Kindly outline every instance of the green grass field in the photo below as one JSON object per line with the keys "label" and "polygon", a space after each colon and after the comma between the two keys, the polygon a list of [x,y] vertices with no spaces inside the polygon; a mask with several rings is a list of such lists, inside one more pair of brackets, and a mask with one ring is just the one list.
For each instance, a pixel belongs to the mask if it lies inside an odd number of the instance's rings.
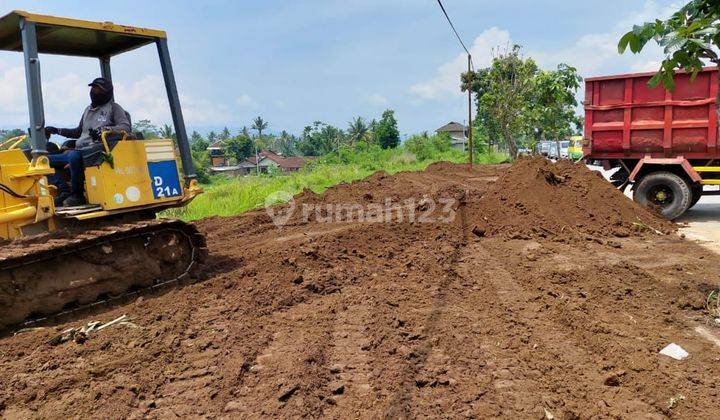
{"label": "green grass field", "polygon": [[[371,147],[343,151],[323,157],[308,165],[300,171],[288,174],[264,174],[233,178],[217,177],[209,184],[203,185],[205,192],[184,208],[166,210],[160,216],[178,218],[189,221],[215,215],[224,216],[236,215],[263,206],[267,197],[276,192],[283,191],[294,195],[307,188],[317,193],[337,184],[362,179],[379,170],[383,170],[391,174],[403,171],[421,171],[434,162],[445,161],[459,163],[467,161],[465,155],[455,150],[432,153],[425,160],[418,160],[415,155],[401,147],[396,149],[385,150]],[[476,156],[476,162],[482,164],[498,163],[507,160],[506,154],[485,154]]]}

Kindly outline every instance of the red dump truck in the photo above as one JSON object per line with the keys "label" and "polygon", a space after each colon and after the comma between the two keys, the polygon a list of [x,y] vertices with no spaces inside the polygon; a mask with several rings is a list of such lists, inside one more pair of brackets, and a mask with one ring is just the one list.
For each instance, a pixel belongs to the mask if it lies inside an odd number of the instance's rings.
{"label": "red dump truck", "polygon": [[611,177],[611,183],[623,190],[629,186],[633,189],[634,200],[642,205],[654,204],[660,207],[663,215],[670,219],[676,218],[698,202],[701,196],[719,192],[702,190],[704,185],[720,185],[720,152],[718,144],[718,76],[716,68],[706,68],[692,80],[688,74],[678,73],[675,77],[675,89],[670,93],[661,86],[650,88],[647,83],[654,73],[644,73],[588,78],[585,84],[585,128],[582,151],[589,162],[602,165],[606,170],[617,168]]}

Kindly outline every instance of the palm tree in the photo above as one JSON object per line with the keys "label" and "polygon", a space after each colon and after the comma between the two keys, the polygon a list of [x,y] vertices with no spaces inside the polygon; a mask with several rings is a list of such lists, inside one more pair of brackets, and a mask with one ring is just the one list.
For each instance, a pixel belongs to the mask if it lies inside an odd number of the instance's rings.
{"label": "palm tree", "polygon": [[253,142],[254,147],[255,151],[256,165],[256,173],[260,174],[259,173],[259,163],[258,142],[262,137],[262,131],[268,127],[268,123],[259,115],[253,122],[251,129],[258,131],[258,137]]}
{"label": "palm tree", "polygon": [[365,139],[369,132],[369,126],[362,117],[358,116],[349,122],[348,129],[347,133],[351,144]]}
{"label": "palm tree", "polygon": [[248,138],[250,138],[251,137],[250,132],[247,126],[243,126],[241,130],[240,131],[242,135]]}
{"label": "palm tree", "polygon": [[227,140],[231,137],[231,133],[227,126],[226,125],[218,137],[219,139],[223,141]]}
{"label": "palm tree", "polygon": [[168,124],[163,124],[159,132],[159,134],[162,138],[169,139],[175,139],[176,137],[174,130],[172,126]]}
{"label": "palm tree", "polygon": [[268,122],[264,121],[262,117],[258,116],[253,122],[253,125],[250,127],[258,132],[258,138],[262,138],[262,131],[265,130],[268,126]]}
{"label": "palm tree", "polygon": [[283,130],[278,138],[276,139],[275,143],[280,152],[284,156],[292,156],[294,153],[294,145],[296,140],[294,136],[288,133],[287,131]]}

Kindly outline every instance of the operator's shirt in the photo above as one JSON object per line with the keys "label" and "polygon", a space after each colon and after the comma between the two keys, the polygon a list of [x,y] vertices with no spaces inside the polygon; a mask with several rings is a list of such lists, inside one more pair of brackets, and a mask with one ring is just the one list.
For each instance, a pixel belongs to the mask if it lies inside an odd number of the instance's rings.
{"label": "operator's shirt", "polygon": [[114,130],[118,131],[123,130],[130,134],[131,126],[130,121],[126,112],[121,106],[113,101],[110,101],[105,104],[96,107],[88,106],[83,113],[78,127],[70,129],[60,129],[59,134],[64,137],[69,138],[78,139],[76,143],[76,149],[80,149],[91,145],[95,142],[89,134],[89,130],[101,128],[105,130]]}

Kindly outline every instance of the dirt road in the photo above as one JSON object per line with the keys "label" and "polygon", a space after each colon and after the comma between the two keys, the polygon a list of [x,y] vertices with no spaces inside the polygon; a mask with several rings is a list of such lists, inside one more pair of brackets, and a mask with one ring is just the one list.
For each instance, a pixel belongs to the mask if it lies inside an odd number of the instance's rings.
{"label": "dirt road", "polygon": [[[583,167],[527,160],[512,167],[482,167],[469,171],[463,166],[439,164],[422,173],[376,174],[364,181],[338,186],[320,196],[307,192],[273,214],[288,220],[278,228],[264,210],[236,217],[205,219],[198,226],[207,236],[211,254],[206,281],[71,322],[70,326],[127,314],[142,328],[112,327],[92,335],[84,344],[47,345],[47,340],[67,325],[0,339],[0,413],[7,418],[46,417],[269,417],[323,416],[335,418],[369,417],[644,418],[717,418],[720,350],[711,340],[719,334],[703,307],[706,294],[718,285],[720,270],[711,251],[676,236],[673,226],[640,208]],[[682,346],[691,356],[681,362],[657,353],[672,341]]]}

